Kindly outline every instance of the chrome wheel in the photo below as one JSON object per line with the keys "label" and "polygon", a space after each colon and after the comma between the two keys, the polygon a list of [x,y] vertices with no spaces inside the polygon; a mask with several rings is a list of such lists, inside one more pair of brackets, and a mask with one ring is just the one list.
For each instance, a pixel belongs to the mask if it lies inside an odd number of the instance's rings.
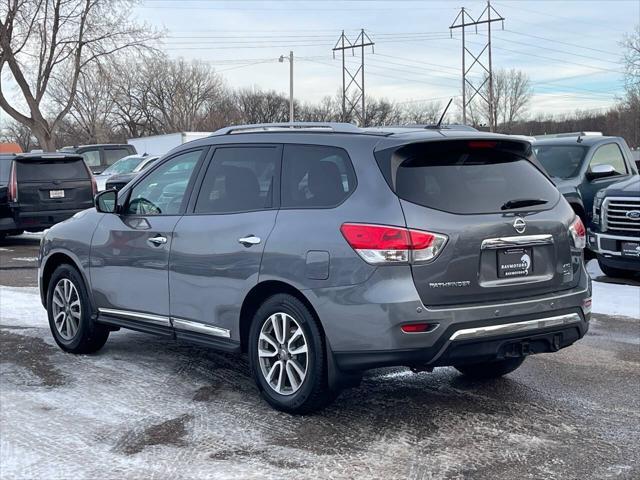
{"label": "chrome wheel", "polygon": [[52,300],[52,310],[54,323],[57,331],[64,340],[71,340],[77,333],[80,325],[81,315],[81,304],[79,295],[76,287],[70,279],[66,278],[62,278],[56,285],[53,291]]}
{"label": "chrome wheel", "polygon": [[268,385],[277,393],[283,395],[290,395],[296,392],[304,382],[308,366],[308,345],[306,337],[299,323],[290,315],[279,312],[268,317],[261,329],[258,341],[258,356],[261,372]]}

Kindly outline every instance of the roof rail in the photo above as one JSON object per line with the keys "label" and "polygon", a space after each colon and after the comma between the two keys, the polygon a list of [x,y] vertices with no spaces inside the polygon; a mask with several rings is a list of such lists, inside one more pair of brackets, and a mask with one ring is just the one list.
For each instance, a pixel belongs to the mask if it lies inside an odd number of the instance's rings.
{"label": "roof rail", "polygon": [[576,132],[568,132],[549,134],[537,135],[533,137],[537,139],[552,138],[580,137],[587,136],[603,136],[603,132],[593,131],[580,131]]}
{"label": "roof rail", "polygon": [[226,127],[213,132],[210,136],[215,136],[245,133],[271,132],[278,131],[284,132],[301,131],[313,131],[337,133],[362,133],[361,128],[349,123],[325,122],[289,122],[285,123],[272,123],[254,124]]}

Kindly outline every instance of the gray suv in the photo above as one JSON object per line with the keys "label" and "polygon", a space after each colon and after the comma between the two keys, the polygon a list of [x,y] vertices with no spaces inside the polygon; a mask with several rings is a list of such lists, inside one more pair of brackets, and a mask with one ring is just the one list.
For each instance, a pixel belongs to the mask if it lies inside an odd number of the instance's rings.
{"label": "gray suv", "polygon": [[227,128],[175,149],[119,192],[105,191],[96,196],[96,207],[48,230],[41,244],[39,274],[41,296],[56,343],[67,352],[92,353],[103,347],[111,331],[127,328],[248,355],[254,380],[265,399],[277,409],[304,414],[325,406],[342,388],[357,384],[364,370],[389,366],[407,366],[419,372],[448,365],[473,378],[493,378],[516,370],[528,354],[558,351],[580,339],[589,327],[592,288],[584,267],[585,227],[534,158],[529,142],[454,127],[361,129],[347,124],[275,124]]}

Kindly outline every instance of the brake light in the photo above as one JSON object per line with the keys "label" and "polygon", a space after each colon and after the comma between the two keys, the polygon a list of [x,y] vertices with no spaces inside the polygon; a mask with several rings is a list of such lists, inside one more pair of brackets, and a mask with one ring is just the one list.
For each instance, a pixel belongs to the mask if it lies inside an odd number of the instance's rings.
{"label": "brake light", "polygon": [[576,216],[576,217],[569,227],[570,232],[573,240],[574,247],[581,249],[584,249],[586,246],[586,230],[584,225],[580,217]]}
{"label": "brake light", "polygon": [[15,162],[12,162],[10,174],[10,178],[8,188],[8,202],[18,202],[18,190],[17,179],[16,166]]}
{"label": "brake light", "polygon": [[367,263],[374,264],[420,262],[433,260],[440,252],[448,239],[445,235],[423,231],[391,226],[350,223],[346,223],[341,226],[341,232],[348,243]]}
{"label": "brake light", "polygon": [[494,148],[498,145],[496,141],[469,141],[468,143],[468,147],[477,149],[482,148]]}

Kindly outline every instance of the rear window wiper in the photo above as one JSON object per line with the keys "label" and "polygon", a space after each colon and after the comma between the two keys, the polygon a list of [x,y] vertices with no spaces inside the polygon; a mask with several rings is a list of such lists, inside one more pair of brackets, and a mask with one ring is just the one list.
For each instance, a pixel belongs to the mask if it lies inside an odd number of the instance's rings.
{"label": "rear window wiper", "polygon": [[539,199],[518,199],[510,200],[505,203],[501,206],[501,210],[507,210],[521,208],[531,206],[540,205],[548,203],[548,200],[537,198]]}

